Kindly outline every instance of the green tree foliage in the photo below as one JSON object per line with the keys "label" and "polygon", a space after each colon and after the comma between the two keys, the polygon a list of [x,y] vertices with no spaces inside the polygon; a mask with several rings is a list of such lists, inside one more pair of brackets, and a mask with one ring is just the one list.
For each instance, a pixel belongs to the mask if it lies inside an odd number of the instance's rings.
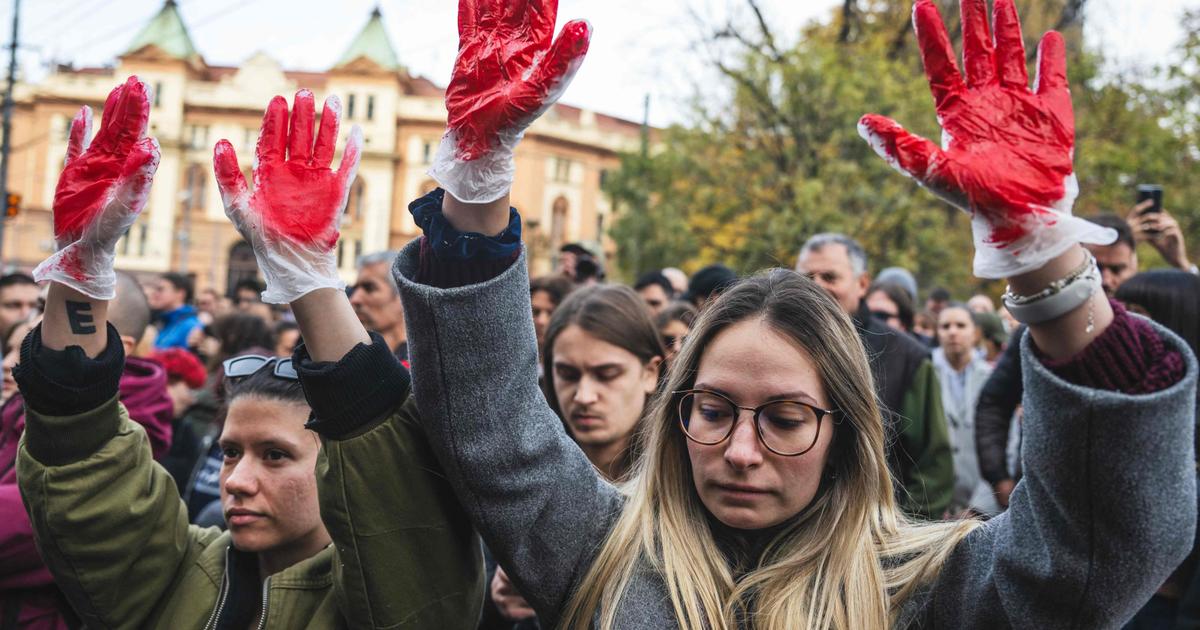
{"label": "green tree foliage", "polygon": [[[754,17],[749,27],[724,26],[714,31],[713,42],[734,46],[732,55],[714,56],[712,63],[724,81],[725,96],[699,95],[695,101],[695,123],[662,130],[650,155],[628,154],[606,185],[620,213],[611,235],[618,244],[620,266],[626,275],[664,266],[681,266],[689,271],[719,261],[745,273],[770,266],[793,266],[799,245],[818,231],[843,231],[861,240],[871,256],[873,270],[896,264],[913,270],[926,288],[940,283],[963,295],[982,286],[970,273],[971,247],[968,217],[937,200],[879,160],[857,133],[856,120],[868,111],[891,116],[913,131],[936,139],[940,133],[911,29],[910,2],[846,2],[830,23],[809,26],[788,46],[772,31],[753,0],[745,0]],[[1137,182],[1163,183],[1168,205],[1182,223],[1189,241],[1200,247],[1195,230],[1200,224],[1200,183],[1192,176],[1197,156],[1196,96],[1200,61],[1200,14],[1189,15],[1189,60],[1145,77],[1099,77],[1100,57],[1080,52],[1078,19],[1083,0],[1041,0],[1021,3],[1032,66],[1037,39],[1029,36],[1051,27],[1063,27],[1074,48],[1071,63],[1078,127],[1076,163],[1082,190],[1076,212],[1128,211]],[[946,2],[947,23],[957,25],[956,2]]]}

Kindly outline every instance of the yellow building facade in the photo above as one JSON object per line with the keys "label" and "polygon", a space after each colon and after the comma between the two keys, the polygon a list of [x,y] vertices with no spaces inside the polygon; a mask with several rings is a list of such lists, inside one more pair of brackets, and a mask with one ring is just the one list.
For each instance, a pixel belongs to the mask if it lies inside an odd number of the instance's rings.
{"label": "yellow building facade", "polygon": [[[134,73],[152,87],[151,134],[161,142],[162,158],[147,208],[118,246],[117,267],[140,275],[174,270],[194,276],[198,287],[228,291],[237,280],[258,274],[253,255],[226,218],[212,173],[212,147],[221,138],[232,141],[244,169],[249,173],[264,107],[275,94],[290,97],[300,88],[312,89],[319,103],[333,93],[344,103],[340,147],[353,123],[364,128],[364,152],[343,222],[338,254],[344,278],[352,283],[358,255],[400,247],[419,234],[406,208],[409,201],[436,186],[426,174],[445,126],[444,90],[423,78],[410,75],[398,61],[377,9],[335,66],[324,72],[290,71],[262,52],[236,67],[209,66],[195,49],[172,0],[167,0],[159,14],[145,26],[111,68],[58,68],[39,83],[17,83],[8,189],[24,196],[20,215],[7,221],[3,242],[4,266],[29,270],[53,251],[51,208],[55,185],[62,166],[70,121],[81,104],[91,105],[98,122],[107,92]],[[638,147],[642,129],[635,123],[559,104],[534,124],[516,151],[517,177],[512,193],[513,203],[522,210],[533,273],[545,273],[560,245],[578,240],[597,250],[613,251],[604,235],[612,220],[612,207],[600,187],[606,172],[619,166],[619,153]]]}

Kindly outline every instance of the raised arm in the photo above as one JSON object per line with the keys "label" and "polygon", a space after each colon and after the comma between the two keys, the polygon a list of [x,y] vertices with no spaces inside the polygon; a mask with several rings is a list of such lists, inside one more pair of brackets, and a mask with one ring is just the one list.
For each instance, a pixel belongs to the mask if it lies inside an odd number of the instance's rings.
{"label": "raised arm", "polygon": [[543,626],[552,627],[577,578],[586,567],[620,507],[619,494],[599,474],[569,437],[539,390],[526,265],[520,243],[520,221],[507,196],[513,180],[513,149],[527,127],[557,100],[581,64],[589,43],[590,27],[583,21],[568,22],[555,40],[556,0],[461,0],[459,7],[460,52],[447,94],[448,126],[430,173],[444,188],[413,202],[409,207],[426,237],[403,250],[394,270],[405,306],[417,402],[433,446],[457,494],[496,557],[536,611]]}
{"label": "raised arm", "polygon": [[927,625],[939,627],[1120,627],[1156,589],[1190,550],[1196,515],[1194,463],[1192,449],[1196,363],[1187,347],[1171,334],[1110,305],[1101,292],[1098,269],[1079,242],[1112,243],[1116,234],[1070,215],[1077,190],[1073,168],[1074,124],[1062,37],[1051,31],[1041,41],[1035,90],[1028,89],[1023,41],[1013,0],[994,0],[995,37],[989,31],[986,0],[962,0],[965,79],[934,1],[917,0],[913,20],[945,140],[943,147],[911,134],[889,119],[869,114],[860,121],[860,131],[882,157],[938,195],[970,213],[976,246],[975,273],[982,278],[1009,278],[1006,307],[1030,329],[1021,341],[1025,413],[1022,453],[1025,477],[1013,493],[1009,511],[969,534],[948,560],[933,592]]}
{"label": "raised arm", "polygon": [[432,456],[409,396],[409,375],[380,336],[368,334],[350,304],[338,274],[335,249],[339,235],[337,226],[361,157],[362,131],[353,126],[337,169],[332,169],[340,122],[340,106],[336,95],[327,98],[316,134],[314,96],[306,89],[296,93],[289,122],[288,104],[281,96],[273,99],[266,110],[257,150],[253,191],[248,187],[231,144],[223,139],[214,150],[214,169],[229,218],[252,247],[266,280],[265,302],[290,303],[304,339],[293,358],[314,416],[308,426],[322,437],[316,472],[322,518],[334,542],[336,595],[345,620],[355,628],[474,628],[482,598],[482,564],[479,543]]}
{"label": "raised arm", "polygon": [[129,420],[117,398],[124,357],[120,339],[107,320],[107,303],[115,294],[115,245],[145,206],[159,158],[158,143],[145,137],[150,109],[146,86],[133,76],[108,96],[100,129],[90,143],[91,112],[85,106],[72,122],[65,165],[56,189],[53,208],[56,253],[35,269],[36,279],[50,282],[44,320],[23,343],[21,361],[14,373],[26,402],[26,427],[17,465],[18,479],[41,554],[72,607],[89,627],[134,627],[144,624],[198,545],[193,540],[212,540],[218,534],[189,529],[185,510],[170,476],[154,463],[144,429]]}

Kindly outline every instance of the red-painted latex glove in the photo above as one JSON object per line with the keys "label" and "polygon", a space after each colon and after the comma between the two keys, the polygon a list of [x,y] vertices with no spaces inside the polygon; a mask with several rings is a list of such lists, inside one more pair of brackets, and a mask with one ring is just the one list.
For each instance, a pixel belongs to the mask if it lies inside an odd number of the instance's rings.
{"label": "red-painted latex glove", "polygon": [[586,21],[573,21],[565,25],[557,40],[552,40],[559,0],[459,0],[459,51],[452,80],[447,90],[448,129],[439,146],[429,173],[446,190],[461,201],[480,203],[492,202],[507,193],[514,180],[513,152],[528,126],[559,99],[584,60],[590,41],[591,27]]}
{"label": "red-painted latex glove", "polygon": [[53,205],[54,232],[57,251],[34,269],[34,277],[39,281],[59,282],[95,299],[110,300],[115,296],[114,250],[119,239],[126,233],[146,204],[160,156],[158,142],[145,136],[150,110],[147,86],[135,77],[111,91],[104,106],[100,130],[89,144],[92,116],[90,108],[84,105],[72,121],[64,169],[57,184]]}
{"label": "red-painted latex glove", "polygon": [[954,52],[935,1],[918,0],[914,7],[914,25],[943,133],[943,147],[911,134],[889,118],[867,114],[859,122],[859,132],[890,164],[939,196],[971,214],[976,251],[974,273],[981,278],[1005,278],[1037,269],[1078,242],[1111,244],[1117,234],[1071,215],[1071,209],[1079,189],[1073,170],[1074,116],[1067,80],[1064,41],[1056,31],[1045,34],[1039,47],[1039,69],[1033,92],[1029,88],[1020,22],[1012,0],[994,0],[995,39],[990,35],[985,0],[962,0],[965,82],[957,67]]}
{"label": "red-painted latex glove", "polygon": [[338,272],[335,249],[339,236],[338,223],[358,168],[363,134],[358,126],[352,127],[338,170],[331,170],[341,117],[341,104],[336,96],[327,97],[314,145],[315,104],[313,94],[304,88],[295,94],[289,132],[288,105],[284,98],[276,95],[266,110],[257,146],[253,191],[249,190],[231,143],[222,139],[214,149],[214,171],[228,217],[253,249],[267,285],[262,297],[266,303],[289,303],[318,288],[345,288]]}

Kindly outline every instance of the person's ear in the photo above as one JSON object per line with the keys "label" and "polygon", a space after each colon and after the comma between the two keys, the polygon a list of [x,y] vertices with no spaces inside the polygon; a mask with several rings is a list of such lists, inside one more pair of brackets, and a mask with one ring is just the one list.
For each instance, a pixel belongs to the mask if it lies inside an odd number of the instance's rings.
{"label": "person's ear", "polygon": [[127,357],[135,355],[135,350],[137,346],[137,342],[130,336],[124,335],[120,336],[124,350],[124,352]]}
{"label": "person's ear", "polygon": [[861,300],[866,297],[868,289],[871,283],[871,279],[868,273],[865,272],[859,275],[857,282],[858,286],[857,296],[859,300]]}
{"label": "person's ear", "polygon": [[653,395],[657,390],[659,377],[663,359],[659,356],[655,356],[644,365],[643,380],[644,388],[647,395]]}

